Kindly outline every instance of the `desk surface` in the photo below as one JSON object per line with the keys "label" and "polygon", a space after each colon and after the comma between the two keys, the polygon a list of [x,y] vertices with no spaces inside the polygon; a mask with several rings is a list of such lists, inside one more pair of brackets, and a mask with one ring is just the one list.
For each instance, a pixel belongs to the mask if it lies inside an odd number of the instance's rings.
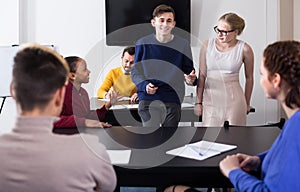
{"label": "desk surface", "polygon": [[[200,187],[227,187],[231,186],[230,181],[220,173],[218,165],[220,161],[228,154],[243,153],[254,155],[267,150],[280,132],[280,129],[276,127],[231,127],[227,129],[223,128],[200,128],[190,127],[168,128],[162,128],[150,130],[144,127],[113,127],[108,129],[82,128],[81,131],[99,136],[99,141],[105,145],[109,149],[131,149],[132,152],[129,164],[124,166],[115,165],[118,182],[118,186],[149,186],[164,187],[175,184],[183,184]],[[189,143],[198,141],[202,139],[215,141],[222,143],[238,145],[237,149],[218,155],[202,161],[195,160],[167,155],[166,151],[183,145]]]}
{"label": "desk surface", "polygon": [[[137,107],[133,108],[127,109],[126,108],[122,109],[117,109],[109,110],[104,121],[108,122],[114,126],[142,126],[141,119],[138,113]],[[182,107],[181,112],[181,122],[201,122],[201,117],[195,115],[194,112],[194,108],[192,107]],[[104,103],[105,102],[97,99],[99,98],[94,97],[92,98],[91,99],[91,108],[94,109],[102,107]],[[184,103],[188,105],[194,106],[195,101],[195,97],[186,96],[185,98],[184,96]],[[125,105],[130,103],[130,101],[121,101],[116,103],[116,105]]]}
{"label": "desk surface", "polygon": [[[109,110],[104,121],[108,122],[114,126],[142,126],[141,119],[139,115],[136,107],[136,108],[125,109],[127,108],[120,109],[117,109]],[[194,122],[201,122],[202,118],[194,114],[194,105],[196,98],[191,96],[185,96],[184,98],[183,105],[184,107],[181,108],[181,118],[180,122],[191,122],[190,126],[194,126]],[[99,108],[104,105],[104,101],[98,100],[98,98],[94,97],[92,98],[91,99],[91,108],[94,109]],[[129,101],[121,101],[117,103],[115,104],[117,105],[127,105],[131,102]],[[255,112],[255,108],[251,107],[250,112]]]}

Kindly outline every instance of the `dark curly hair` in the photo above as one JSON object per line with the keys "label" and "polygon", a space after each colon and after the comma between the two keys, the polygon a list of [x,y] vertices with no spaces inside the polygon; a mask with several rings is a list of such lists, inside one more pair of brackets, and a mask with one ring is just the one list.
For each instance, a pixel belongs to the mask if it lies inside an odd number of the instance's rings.
{"label": "dark curly hair", "polygon": [[272,44],[268,45],[263,54],[264,60],[264,65],[268,71],[271,76],[277,73],[286,81],[290,88],[286,96],[285,101],[286,105],[291,108],[300,107],[300,90],[299,92],[300,84],[300,42],[294,41],[279,41]]}

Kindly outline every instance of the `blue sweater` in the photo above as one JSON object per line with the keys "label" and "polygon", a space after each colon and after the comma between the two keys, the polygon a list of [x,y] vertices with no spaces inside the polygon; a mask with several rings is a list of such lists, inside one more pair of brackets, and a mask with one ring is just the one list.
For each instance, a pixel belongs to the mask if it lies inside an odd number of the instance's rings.
{"label": "blue sweater", "polygon": [[229,177],[235,188],[239,191],[270,191],[274,192],[276,191],[280,192],[287,191],[285,192],[294,191],[300,191],[300,180],[299,182],[300,174],[300,111],[297,111],[286,123],[282,131],[275,141],[270,149],[266,152],[259,155],[262,163],[261,168],[261,178],[259,179],[248,174],[240,169],[235,169],[229,173]]}
{"label": "blue sweater", "polygon": [[[194,69],[192,55],[190,46],[188,42],[179,36],[174,36],[173,40],[167,43],[161,43],[157,41],[154,34],[152,34],[138,40],[136,44],[134,63],[131,73],[132,81],[137,85],[139,100],[159,100],[166,102],[181,103],[183,99],[185,90],[184,80],[184,74],[188,74]],[[146,85],[150,82],[159,88],[153,96],[146,93]]]}

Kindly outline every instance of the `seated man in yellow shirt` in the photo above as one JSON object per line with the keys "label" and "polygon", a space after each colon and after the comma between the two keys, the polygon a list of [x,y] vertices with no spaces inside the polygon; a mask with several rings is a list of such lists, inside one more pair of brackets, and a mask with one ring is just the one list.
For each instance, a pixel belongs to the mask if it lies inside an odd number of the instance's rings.
{"label": "seated man in yellow shirt", "polygon": [[119,98],[120,97],[130,97],[131,102],[135,102],[138,101],[137,88],[133,82],[132,81],[130,74],[132,65],[134,64],[134,61],[135,47],[126,47],[123,51],[121,59],[122,61],[122,66],[120,66],[109,71],[104,81],[98,90],[97,95],[100,98],[109,98],[109,95],[113,94],[117,94]]}

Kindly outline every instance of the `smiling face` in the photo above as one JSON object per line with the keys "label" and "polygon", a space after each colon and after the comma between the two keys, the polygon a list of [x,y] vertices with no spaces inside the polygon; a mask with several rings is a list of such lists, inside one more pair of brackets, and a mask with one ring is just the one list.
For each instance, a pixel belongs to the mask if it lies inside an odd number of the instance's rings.
{"label": "smiling face", "polygon": [[175,22],[173,13],[171,12],[164,12],[158,16],[154,17],[151,21],[152,26],[155,27],[156,33],[158,35],[170,35],[172,30],[175,26],[176,22]]}

